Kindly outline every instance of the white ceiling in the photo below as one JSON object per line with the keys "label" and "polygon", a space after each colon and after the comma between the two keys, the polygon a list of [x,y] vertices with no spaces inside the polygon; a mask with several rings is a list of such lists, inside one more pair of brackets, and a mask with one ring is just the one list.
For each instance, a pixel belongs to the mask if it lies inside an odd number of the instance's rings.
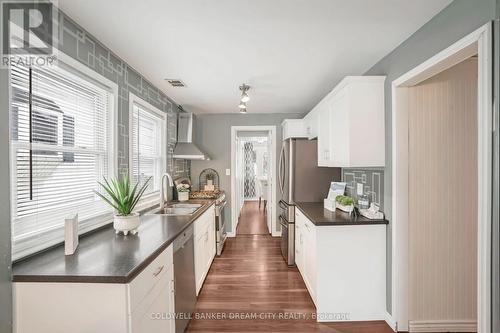
{"label": "white ceiling", "polygon": [[[451,0],[219,0],[58,0],[60,8],[188,111],[199,113],[230,113],[238,111],[239,93],[238,86],[244,82],[252,86],[247,110],[251,113],[306,113],[345,76],[362,74],[407,38],[451,2]],[[180,78],[187,84],[186,88],[172,88],[164,78]]]}

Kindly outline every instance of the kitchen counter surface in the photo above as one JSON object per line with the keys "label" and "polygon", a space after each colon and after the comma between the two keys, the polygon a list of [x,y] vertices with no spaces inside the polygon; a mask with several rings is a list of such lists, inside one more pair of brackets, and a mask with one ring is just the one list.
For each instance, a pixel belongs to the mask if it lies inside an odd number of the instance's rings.
{"label": "kitchen counter surface", "polygon": [[316,202],[310,203],[298,202],[300,203],[295,203],[296,207],[314,224],[317,226],[353,225],[351,226],[359,225],[386,224],[390,223],[386,219],[380,220],[372,220],[362,216],[354,217],[345,212],[338,210],[333,212],[325,209],[322,202]]}
{"label": "kitchen counter surface", "polygon": [[190,200],[189,203],[200,203],[204,205],[194,215],[184,216],[142,215],[137,235],[129,234],[125,236],[121,233],[117,235],[111,224],[81,237],[75,255],[65,256],[63,244],[13,264],[13,282],[67,282],[90,283],[128,283],[173,242],[175,238],[179,235],[213,204],[215,200]]}

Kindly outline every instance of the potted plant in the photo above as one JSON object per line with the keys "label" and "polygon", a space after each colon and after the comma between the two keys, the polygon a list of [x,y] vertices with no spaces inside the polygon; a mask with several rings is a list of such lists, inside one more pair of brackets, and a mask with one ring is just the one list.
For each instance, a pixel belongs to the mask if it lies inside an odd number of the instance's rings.
{"label": "potted plant", "polygon": [[140,222],[139,214],[132,212],[146,189],[151,177],[146,180],[143,185],[139,187],[139,182],[132,186],[128,176],[123,176],[125,177],[112,179],[109,182],[104,176],[104,183],[98,182],[108,195],[105,195],[97,191],[94,192],[111,206],[115,209],[113,226],[117,234],[121,231],[125,236],[130,232],[135,235]]}
{"label": "potted plant", "polygon": [[213,185],[214,175],[210,173],[208,173],[206,177],[207,183],[208,187],[209,186]]}
{"label": "potted plant", "polygon": [[349,213],[352,213],[354,209],[354,201],[352,197],[341,195],[337,195],[335,199],[336,203],[336,208]]}
{"label": "potted plant", "polygon": [[189,185],[187,184],[179,184],[177,187],[178,196],[178,200],[182,202],[183,201],[188,201],[189,199]]}

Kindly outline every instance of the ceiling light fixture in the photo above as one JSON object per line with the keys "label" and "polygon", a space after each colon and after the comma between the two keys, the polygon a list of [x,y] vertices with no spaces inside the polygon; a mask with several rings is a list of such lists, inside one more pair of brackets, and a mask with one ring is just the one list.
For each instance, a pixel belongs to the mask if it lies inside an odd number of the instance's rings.
{"label": "ceiling light fixture", "polygon": [[245,84],[242,84],[239,88],[242,93],[241,97],[241,101],[245,103],[249,101],[250,99],[250,98],[247,92],[250,88],[251,87]]}
{"label": "ceiling light fixture", "polygon": [[247,107],[245,102],[242,101],[238,106],[240,109],[245,109],[245,111]]}

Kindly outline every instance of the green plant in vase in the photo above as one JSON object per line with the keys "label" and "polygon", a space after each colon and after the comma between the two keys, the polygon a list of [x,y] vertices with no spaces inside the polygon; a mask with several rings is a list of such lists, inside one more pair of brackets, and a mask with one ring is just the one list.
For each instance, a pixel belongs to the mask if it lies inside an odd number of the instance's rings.
{"label": "green plant in vase", "polygon": [[104,177],[104,182],[97,182],[104,189],[105,195],[96,190],[95,193],[115,210],[113,225],[116,233],[123,232],[126,236],[130,231],[133,235],[137,233],[137,229],[140,223],[139,214],[133,212],[133,211],[146,189],[152,177],[149,177],[140,187],[138,181],[133,187],[127,175],[117,178],[113,178],[109,180]]}

